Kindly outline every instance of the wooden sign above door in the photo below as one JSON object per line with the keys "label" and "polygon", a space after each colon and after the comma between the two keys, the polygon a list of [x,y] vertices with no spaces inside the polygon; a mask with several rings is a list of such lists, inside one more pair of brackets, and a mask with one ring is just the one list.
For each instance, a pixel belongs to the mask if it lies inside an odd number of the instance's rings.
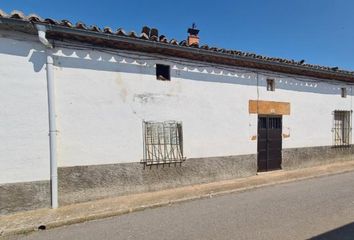
{"label": "wooden sign above door", "polygon": [[274,115],[290,115],[290,103],[288,102],[279,102],[271,101],[253,100],[249,100],[249,113],[254,114]]}

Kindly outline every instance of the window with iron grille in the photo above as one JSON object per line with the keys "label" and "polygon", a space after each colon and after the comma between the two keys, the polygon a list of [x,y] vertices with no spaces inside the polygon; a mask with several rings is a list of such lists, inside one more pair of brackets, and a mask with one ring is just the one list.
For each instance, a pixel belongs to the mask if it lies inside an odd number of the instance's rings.
{"label": "window with iron grille", "polygon": [[333,130],[332,128],[333,134],[333,140],[334,146],[349,146],[351,143],[352,122],[351,118],[352,112],[350,111],[341,111],[335,110],[333,116],[334,114],[333,123]]}
{"label": "window with iron grille", "polygon": [[144,157],[142,161],[145,165],[161,164],[181,163],[186,159],[183,155],[183,138],[182,123],[176,121],[154,122],[147,122],[143,121],[144,149]]}

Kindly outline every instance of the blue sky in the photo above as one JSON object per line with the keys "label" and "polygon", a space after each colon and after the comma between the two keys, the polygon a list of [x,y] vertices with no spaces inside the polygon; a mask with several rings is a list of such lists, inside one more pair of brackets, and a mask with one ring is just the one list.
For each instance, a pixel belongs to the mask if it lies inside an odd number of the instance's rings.
{"label": "blue sky", "polygon": [[41,0],[0,0],[0,9],[8,13],[15,9],[22,10],[25,14],[36,13],[43,17],[51,17],[58,20],[67,19],[73,22],[82,21],[88,25],[95,24],[101,27],[109,26],[115,29],[122,26],[126,31],[134,30],[140,33],[142,25],[159,28],[159,33],[171,38],[182,40],[187,36],[186,30],[194,21],[200,30],[201,44],[252,52],[264,55],[298,60],[305,59],[307,63],[335,66],[354,71],[354,1],[350,0],[249,0],[189,1],[179,0],[175,1],[157,0],[137,1],[101,0],[97,1],[73,0],[47,1]]}

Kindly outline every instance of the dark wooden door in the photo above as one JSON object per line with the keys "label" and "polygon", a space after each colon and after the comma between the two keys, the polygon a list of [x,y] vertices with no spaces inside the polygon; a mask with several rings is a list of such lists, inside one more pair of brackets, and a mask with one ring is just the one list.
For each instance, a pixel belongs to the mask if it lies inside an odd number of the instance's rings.
{"label": "dark wooden door", "polygon": [[281,167],[282,153],[281,155],[282,147],[282,116],[259,116],[258,119],[258,147],[257,145],[258,151],[258,171],[266,171],[280,169]]}

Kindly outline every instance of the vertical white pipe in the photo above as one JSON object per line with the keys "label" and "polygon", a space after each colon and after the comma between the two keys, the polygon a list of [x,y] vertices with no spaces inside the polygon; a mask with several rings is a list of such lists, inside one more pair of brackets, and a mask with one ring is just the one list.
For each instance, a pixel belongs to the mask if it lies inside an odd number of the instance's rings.
{"label": "vertical white pipe", "polygon": [[55,91],[53,71],[53,62],[52,51],[49,49],[47,49],[47,60],[46,69],[47,81],[48,103],[49,125],[50,151],[50,161],[51,183],[51,193],[52,199],[51,197],[52,208],[58,208],[58,188],[57,165],[57,156],[56,152],[57,140],[56,136],[57,134],[56,122],[55,97]]}
{"label": "vertical white pipe", "polygon": [[56,151],[57,153],[56,147],[57,145],[56,140],[57,131],[56,126],[55,93],[53,66],[52,46],[46,38],[46,27],[43,25],[36,25],[40,42],[43,43],[46,48],[47,59],[46,62],[47,91],[48,105],[49,130],[50,157],[50,166],[51,188],[51,204],[52,208],[58,208],[58,187],[57,164],[57,156]]}

